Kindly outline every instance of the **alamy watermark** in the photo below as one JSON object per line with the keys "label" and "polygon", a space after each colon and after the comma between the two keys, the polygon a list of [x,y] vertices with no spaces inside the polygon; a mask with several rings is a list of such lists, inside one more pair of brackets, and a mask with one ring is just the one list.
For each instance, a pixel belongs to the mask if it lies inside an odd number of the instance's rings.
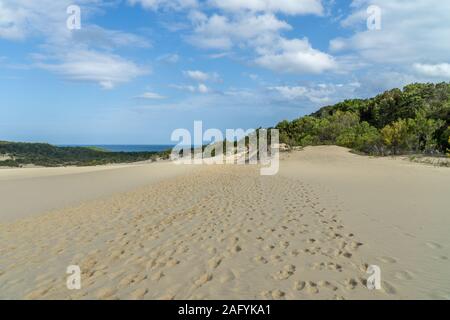
{"label": "alamy watermark", "polygon": [[370,290],[375,290],[373,289],[380,290],[381,288],[381,270],[379,266],[375,265],[370,265],[365,273],[370,274],[370,275],[367,280],[367,288]]}
{"label": "alamy watermark", "polygon": [[69,275],[66,282],[67,289],[72,290],[80,290],[81,288],[81,270],[79,266],[77,265],[71,265],[67,267],[66,273],[69,274]]}
{"label": "alamy watermark", "polygon": [[[225,135],[218,129],[208,129],[203,133],[203,125],[202,121],[195,121],[193,136],[188,129],[176,129],[171,136],[171,141],[179,142],[172,150],[170,158],[175,164],[236,164],[261,164],[262,167],[260,171],[261,175],[274,175],[278,173],[279,167],[279,131],[276,129],[242,130],[244,129],[227,129]],[[205,141],[210,142],[208,145],[203,144]]]}
{"label": "alamy watermark", "polygon": [[68,6],[66,11],[69,16],[68,17],[66,21],[66,25],[69,30],[77,30],[81,29],[81,9],[79,6],[75,5],[71,5],[69,6]]}
{"label": "alamy watermark", "polygon": [[382,26],[382,11],[380,7],[375,5],[372,5],[367,8],[368,19],[367,17],[367,26],[368,30],[374,31],[377,30],[381,30]]}

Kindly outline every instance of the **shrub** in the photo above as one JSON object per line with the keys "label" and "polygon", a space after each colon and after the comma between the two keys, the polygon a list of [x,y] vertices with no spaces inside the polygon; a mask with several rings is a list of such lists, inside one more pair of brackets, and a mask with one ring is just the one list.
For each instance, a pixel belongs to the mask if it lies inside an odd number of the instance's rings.
{"label": "shrub", "polygon": [[413,129],[414,124],[409,119],[407,120],[401,119],[390,124],[385,126],[381,131],[381,135],[383,143],[388,147],[392,154],[396,155],[412,149],[417,139]]}
{"label": "shrub", "polygon": [[382,145],[380,133],[378,131],[375,127],[370,126],[370,124],[366,122],[362,122],[356,126],[349,128],[342,133],[336,140],[336,142],[338,145],[354,149],[358,151],[364,152],[370,154],[380,154]]}
{"label": "shrub", "polygon": [[414,143],[412,147],[413,150],[418,152],[427,153],[425,154],[433,153],[437,150],[438,146],[437,139],[435,138],[435,134],[439,128],[441,128],[445,123],[443,120],[427,119],[424,111],[419,111],[416,115],[415,119],[411,119],[409,122],[412,132],[416,135]]}
{"label": "shrub", "polygon": [[[448,149],[447,150],[447,156],[450,157],[450,148]],[[448,143],[450,146],[450,137],[449,135]]]}

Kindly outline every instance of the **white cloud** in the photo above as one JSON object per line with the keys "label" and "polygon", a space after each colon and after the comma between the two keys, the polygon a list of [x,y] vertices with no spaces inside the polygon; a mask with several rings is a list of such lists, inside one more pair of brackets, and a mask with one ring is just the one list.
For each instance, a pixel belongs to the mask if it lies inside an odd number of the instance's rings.
{"label": "white cloud", "polygon": [[136,98],[141,99],[145,99],[156,100],[165,99],[165,97],[157,93],[151,92],[146,92],[140,95],[135,97]]}
{"label": "white cloud", "polygon": [[250,15],[240,15],[237,17],[230,18],[226,16],[215,14],[210,17],[206,17],[203,13],[196,12],[195,14],[191,14],[191,19],[194,24],[194,34],[188,38],[189,42],[199,47],[209,49],[218,49],[227,50],[236,45],[245,44],[263,36],[267,37],[271,35],[275,35],[282,30],[290,30],[293,28],[287,23],[278,19],[272,14]]}
{"label": "white cloud", "polygon": [[320,0],[243,0],[210,0],[209,3],[214,6],[223,10],[238,12],[242,12],[243,10],[247,10],[255,12],[277,12],[292,15],[315,14],[320,16],[323,12],[323,7]]}
{"label": "white cloud", "polygon": [[[243,13],[243,11],[260,12],[281,13],[291,15],[297,15],[314,14],[319,15],[323,14],[323,8],[321,0],[207,0],[204,5],[226,11]],[[144,9],[155,10],[166,9],[177,10],[197,8],[199,7],[201,1],[195,0],[128,0],[128,3],[132,5],[141,5]]]}
{"label": "white cloud", "polygon": [[[407,84],[414,82],[431,82],[448,81],[450,78],[448,69],[450,53],[450,1],[428,0],[404,1],[400,0],[354,0],[350,6],[351,12],[341,20],[341,27],[353,30],[353,35],[346,37],[338,37],[330,41],[330,51],[335,55],[339,66],[339,70],[358,71],[358,79],[363,84],[359,91],[362,96],[370,96],[395,87],[400,88]],[[377,5],[381,10],[381,30],[368,30],[367,21],[369,14],[366,9],[372,5]]]}
{"label": "white cloud", "polygon": [[187,70],[189,71],[184,71],[184,74],[191,79],[200,82],[213,81],[215,82],[220,81],[220,77],[218,73],[214,72],[212,73],[208,73],[197,70]]}
{"label": "white cloud", "polygon": [[151,46],[150,42],[146,39],[140,36],[130,33],[114,30],[105,29],[95,25],[84,25],[81,29],[75,31],[70,34],[72,41],[80,44],[84,44],[93,47],[109,48],[120,47],[130,47],[147,48]]}
{"label": "white cloud", "polygon": [[[249,49],[256,53],[255,61],[257,65],[276,71],[301,74],[308,73],[321,73],[325,71],[336,69],[336,62],[332,56],[313,48],[307,39],[287,39],[281,36],[281,32],[292,30],[292,26],[285,21],[279,19],[275,14],[280,13],[290,15],[316,14],[320,16],[323,12],[322,0],[249,0],[245,1],[237,0],[211,0],[207,2],[209,6],[222,11],[218,13],[214,13],[209,16],[200,10],[199,2],[195,1],[165,0],[128,0],[133,4],[139,3],[145,7],[154,10],[165,8],[196,8],[189,11],[188,18],[192,22],[193,31],[190,35],[185,37],[188,42],[200,48],[227,51],[237,48],[242,49]],[[197,81],[204,82],[211,79],[207,75],[197,72],[187,72],[188,76]]]}
{"label": "white cloud", "polygon": [[166,9],[179,10],[197,7],[198,5],[197,0],[128,0],[128,4],[135,5],[140,4],[143,8],[153,10]]}
{"label": "white cloud", "polygon": [[[24,39],[31,34],[40,34],[44,33],[48,34],[55,25],[61,23],[61,29],[65,29],[66,21],[67,17],[66,13],[66,9],[70,3],[68,0],[56,1],[45,0],[39,1],[15,0],[0,0],[0,37],[11,40],[20,40]],[[59,33],[59,29],[54,29],[53,33]]]}
{"label": "white cloud", "polygon": [[446,63],[434,64],[423,64],[417,63],[413,65],[414,69],[421,75],[429,77],[444,78],[450,79],[450,64]]}
{"label": "white cloud", "polygon": [[199,84],[198,87],[198,91],[201,93],[208,93],[210,91],[208,87],[207,86],[203,84]]}
{"label": "white cloud", "polygon": [[259,76],[256,74],[244,74],[247,76],[252,80],[255,81],[260,80]]}
{"label": "white cloud", "polygon": [[[5,38],[9,40],[22,40],[31,37],[37,38],[40,44],[36,46],[41,52],[35,52],[30,55],[36,62],[32,65],[58,74],[66,79],[80,81],[94,82],[98,83],[104,88],[110,89],[121,83],[129,81],[140,75],[147,73],[148,69],[118,55],[113,53],[113,50],[119,47],[149,47],[150,43],[144,38],[130,33],[102,28],[88,23],[89,16],[106,5],[103,1],[95,0],[80,0],[76,1],[68,0],[42,0],[38,1],[20,0],[0,0],[0,38]],[[81,7],[82,30],[68,30],[66,23],[68,17],[67,6],[78,3]]]}
{"label": "white cloud", "polygon": [[222,52],[220,53],[210,54],[207,56],[211,59],[219,59],[232,55],[232,53],[228,52]]}
{"label": "white cloud", "polygon": [[0,38],[12,40],[22,40],[32,36],[45,36],[48,41],[54,42],[69,38],[72,33],[67,27],[67,18],[68,20],[67,8],[71,5],[78,4],[81,8],[82,28],[84,24],[93,13],[100,10],[103,6],[107,5],[105,2],[97,0],[41,0],[37,1],[23,0],[0,0]]}
{"label": "white cloud", "polygon": [[172,84],[168,86],[175,89],[182,90],[192,92],[196,92],[197,88],[195,86],[191,85],[180,85]]}
{"label": "white cloud", "polygon": [[22,40],[33,36],[40,37],[44,37],[47,45],[56,46],[81,45],[109,48],[124,46],[141,47],[149,47],[151,43],[146,39],[134,34],[115,30],[111,30],[87,23],[88,18],[91,13],[101,8],[103,2],[96,0],[86,0],[78,1],[82,5],[81,9],[82,27],[80,30],[69,30],[66,25],[68,15],[66,11],[68,6],[77,1],[65,0],[60,0],[56,1],[50,0],[31,1],[25,0],[0,0],[0,38],[5,38],[11,40]]}
{"label": "white cloud", "polygon": [[276,99],[292,103],[312,103],[316,106],[322,106],[326,104],[334,103],[342,99],[347,99],[355,96],[361,85],[359,82],[353,82],[344,84],[323,83],[304,86],[278,86],[268,87],[269,90],[277,94]]}
{"label": "white cloud", "polygon": [[269,87],[268,89],[273,91],[277,91],[282,97],[288,99],[288,100],[292,100],[304,97],[308,91],[309,90],[305,87],[301,86],[292,86],[294,87],[286,86],[277,86],[273,87]]}
{"label": "white cloud", "polygon": [[170,87],[180,90],[188,91],[192,93],[200,93],[204,94],[212,92],[212,91],[209,87],[204,84],[201,83],[196,86],[192,85],[170,85]]}
{"label": "white cloud", "polygon": [[177,54],[166,54],[160,57],[156,60],[171,64],[175,64],[175,63],[179,62],[180,58],[181,57]]}
{"label": "white cloud", "polygon": [[209,17],[198,10],[190,13],[190,18],[194,25],[194,34],[187,39],[193,44],[201,48],[229,50],[235,47],[242,49],[252,49],[256,54],[255,61],[257,65],[277,72],[294,73],[298,74],[313,73],[317,74],[325,71],[337,69],[337,64],[334,58],[330,55],[313,48],[307,39],[286,39],[279,34],[284,31],[293,29],[287,22],[280,20],[272,13],[259,14],[251,13],[229,16],[215,14]]}
{"label": "white cloud", "polygon": [[119,84],[127,82],[136,77],[140,76],[149,72],[149,70],[138,65],[117,55],[85,50],[87,51],[70,51],[61,56],[55,58],[57,61],[52,63],[48,62],[39,62],[35,65],[40,68],[54,72],[69,80],[95,82],[106,89],[111,89]]}
{"label": "white cloud", "polygon": [[361,88],[362,96],[371,97],[387,90],[390,90],[394,88],[401,88],[408,84],[412,83],[421,82],[428,82],[428,79],[421,78],[416,76],[411,73],[406,72],[402,71],[394,71],[375,67],[377,68],[372,69],[368,72],[359,76],[358,79],[362,84]]}
{"label": "white cloud", "polygon": [[23,12],[21,12],[12,8],[8,7],[4,1],[0,1],[0,38],[11,39],[23,39],[25,36],[25,32],[19,23],[23,23],[25,17]]}
{"label": "white cloud", "polygon": [[204,49],[210,49],[227,50],[232,48],[233,46],[233,42],[230,38],[226,37],[204,37],[196,35],[194,36],[188,37],[189,42],[197,47]]}
{"label": "white cloud", "polygon": [[264,67],[278,72],[302,74],[307,73],[319,74],[325,71],[337,69],[337,65],[335,59],[329,55],[313,48],[312,47],[307,39],[287,39],[281,38],[271,46],[264,46],[257,49],[260,55],[256,60],[257,64]]}
{"label": "white cloud", "polygon": [[[336,52],[350,52],[357,53],[361,58],[371,62],[383,64],[400,64],[406,67],[414,63],[429,63],[436,64],[449,59],[450,51],[450,1],[432,0],[417,0],[413,1],[393,0],[354,0],[351,6],[353,12],[341,22],[344,27],[354,28],[355,32],[352,37],[334,39],[330,44],[330,48]],[[366,11],[369,5],[378,5],[381,10],[381,30],[368,30],[366,24],[368,16]]]}

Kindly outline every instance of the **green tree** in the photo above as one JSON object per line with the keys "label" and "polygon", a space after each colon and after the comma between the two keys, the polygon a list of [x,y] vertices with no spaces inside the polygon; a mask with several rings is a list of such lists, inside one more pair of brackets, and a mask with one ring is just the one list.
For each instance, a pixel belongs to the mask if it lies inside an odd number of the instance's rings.
{"label": "green tree", "polygon": [[338,111],[330,116],[326,118],[326,121],[320,121],[319,135],[320,139],[323,143],[327,143],[331,144],[336,143],[338,137],[345,132],[354,128],[358,126],[360,120],[359,115],[353,112],[346,112]]}
{"label": "green tree", "polygon": [[277,126],[280,130],[280,136],[282,141],[291,145],[306,145],[337,144],[366,152],[384,154],[386,150],[391,153],[414,152],[431,153],[437,151],[446,153],[450,146],[448,141],[450,134],[450,83],[429,84],[416,83],[404,87],[403,90],[397,89],[390,90],[370,99],[361,99],[347,100],[331,106],[326,106],[309,116],[304,117],[291,121],[283,121]]}
{"label": "green tree", "polygon": [[401,119],[384,127],[381,131],[381,136],[384,143],[390,150],[392,154],[399,154],[405,151],[411,150],[411,149],[415,142],[416,137],[412,129],[413,126],[410,120]]}
{"label": "green tree", "polygon": [[419,151],[425,153],[431,153],[436,151],[437,147],[437,141],[435,138],[435,134],[437,130],[443,126],[445,122],[439,119],[438,120],[432,119],[427,119],[425,112],[422,110],[416,113],[416,118],[409,121],[412,131],[416,135],[413,147],[411,148],[415,151]]}
{"label": "green tree", "polygon": [[[447,156],[450,157],[450,148],[448,148],[447,151]],[[448,143],[450,146],[450,137],[449,135]]]}

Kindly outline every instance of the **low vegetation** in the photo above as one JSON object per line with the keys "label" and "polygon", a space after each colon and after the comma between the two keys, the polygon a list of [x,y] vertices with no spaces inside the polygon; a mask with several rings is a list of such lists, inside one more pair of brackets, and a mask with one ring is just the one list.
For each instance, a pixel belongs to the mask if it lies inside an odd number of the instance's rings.
{"label": "low vegetation", "polygon": [[49,167],[64,166],[88,166],[119,163],[127,163],[151,160],[155,160],[158,158],[168,159],[169,155],[169,151],[163,152],[110,152],[100,149],[88,147],[57,147],[49,144],[37,143],[0,142],[0,155],[8,155],[9,159],[0,162],[0,166],[19,167],[32,164],[33,165]]}

